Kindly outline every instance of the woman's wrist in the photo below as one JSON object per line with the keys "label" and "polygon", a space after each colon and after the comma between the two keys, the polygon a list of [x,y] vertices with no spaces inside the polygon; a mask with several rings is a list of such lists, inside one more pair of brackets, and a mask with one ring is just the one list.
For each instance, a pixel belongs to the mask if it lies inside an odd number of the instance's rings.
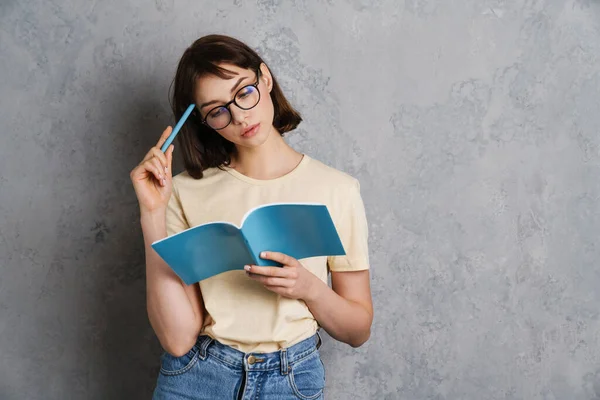
{"label": "woman's wrist", "polygon": [[142,224],[153,224],[162,221],[166,220],[166,211],[165,207],[160,209],[150,211],[146,210],[140,210],[140,220]]}
{"label": "woman's wrist", "polygon": [[142,212],[140,218],[141,225],[143,234],[146,241],[151,243],[157,240],[164,238],[166,235],[166,214],[164,210],[163,211],[147,212]]}
{"label": "woman's wrist", "polygon": [[317,303],[319,300],[325,293],[330,287],[317,277],[313,275],[314,281],[309,287],[310,289],[304,299],[305,303],[310,306],[311,303]]}

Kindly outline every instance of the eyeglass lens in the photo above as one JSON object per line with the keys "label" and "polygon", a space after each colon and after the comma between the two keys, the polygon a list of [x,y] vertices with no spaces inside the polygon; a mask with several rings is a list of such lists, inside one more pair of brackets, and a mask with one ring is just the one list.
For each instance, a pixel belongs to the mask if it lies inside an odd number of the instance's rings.
{"label": "eyeglass lens", "polygon": [[[250,85],[242,88],[237,92],[234,99],[237,106],[242,109],[247,110],[252,108],[258,104],[260,96],[258,89],[254,86]],[[218,107],[210,111],[206,118],[206,122],[212,129],[222,129],[230,123],[231,119],[231,115],[227,107],[221,106],[223,107]]]}

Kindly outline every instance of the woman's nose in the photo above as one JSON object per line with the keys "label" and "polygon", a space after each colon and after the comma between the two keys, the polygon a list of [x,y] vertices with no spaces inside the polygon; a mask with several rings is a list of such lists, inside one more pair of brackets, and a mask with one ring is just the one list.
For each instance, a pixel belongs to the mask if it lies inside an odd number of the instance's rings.
{"label": "woman's nose", "polygon": [[248,112],[248,110],[244,110],[238,107],[234,104],[232,104],[231,108],[230,106],[230,111],[232,119],[233,122],[238,124],[245,120],[247,116]]}

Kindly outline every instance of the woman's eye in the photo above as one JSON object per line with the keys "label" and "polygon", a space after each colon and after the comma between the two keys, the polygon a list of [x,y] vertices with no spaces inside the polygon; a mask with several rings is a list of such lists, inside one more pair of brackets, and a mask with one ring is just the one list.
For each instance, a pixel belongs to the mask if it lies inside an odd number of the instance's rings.
{"label": "woman's eye", "polygon": [[242,99],[246,97],[252,93],[252,88],[245,88],[239,93],[238,98],[240,98]]}
{"label": "woman's eye", "polygon": [[220,108],[210,113],[210,117],[212,118],[215,118],[222,114],[222,108]]}

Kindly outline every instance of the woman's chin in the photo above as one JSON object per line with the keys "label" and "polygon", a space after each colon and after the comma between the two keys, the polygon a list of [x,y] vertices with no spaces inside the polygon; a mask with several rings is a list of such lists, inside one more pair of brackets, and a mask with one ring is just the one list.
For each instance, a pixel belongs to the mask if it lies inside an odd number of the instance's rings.
{"label": "woman's chin", "polygon": [[246,147],[257,147],[261,145],[266,142],[270,138],[268,137],[277,131],[272,127],[266,129],[265,130],[261,124],[258,131],[252,136],[248,137],[241,136],[236,144]]}

